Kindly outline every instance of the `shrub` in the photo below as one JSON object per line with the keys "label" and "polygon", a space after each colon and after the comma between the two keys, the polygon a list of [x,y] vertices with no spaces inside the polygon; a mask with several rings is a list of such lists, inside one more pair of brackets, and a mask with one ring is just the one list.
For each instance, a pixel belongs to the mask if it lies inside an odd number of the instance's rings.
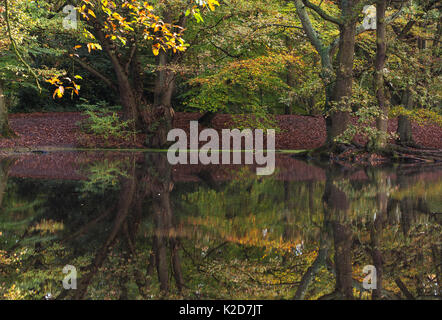
{"label": "shrub", "polygon": [[106,102],[101,101],[96,104],[92,104],[84,103],[79,106],[80,108],[84,109],[84,114],[88,116],[85,120],[80,123],[80,125],[85,132],[109,139],[109,137],[128,139],[131,135],[134,137],[136,133],[133,129],[132,120],[122,121],[119,116],[117,110],[118,106],[108,106]]}

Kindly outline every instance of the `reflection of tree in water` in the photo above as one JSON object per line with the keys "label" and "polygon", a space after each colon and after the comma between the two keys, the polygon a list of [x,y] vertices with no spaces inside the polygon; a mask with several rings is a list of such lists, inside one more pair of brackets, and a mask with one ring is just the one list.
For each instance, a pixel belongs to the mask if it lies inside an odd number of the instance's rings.
{"label": "reflection of tree in water", "polygon": [[[93,172],[100,172],[101,178],[81,183],[65,181],[61,184],[57,182],[19,181],[20,188],[9,188],[8,200],[4,208],[1,222],[15,228],[2,234],[2,249],[6,249],[4,256],[0,249],[0,261],[7,261],[4,271],[10,275],[9,287],[16,288],[15,283],[20,283],[21,288],[14,289],[14,294],[8,293],[8,287],[0,288],[0,296],[17,297],[44,296],[48,291],[60,299],[81,299],[94,296],[103,297],[112,289],[117,294],[109,297],[124,299],[133,296],[128,290],[128,281],[132,280],[138,287],[137,291],[144,298],[149,298],[155,290],[151,286],[156,287],[151,281],[152,277],[157,274],[161,294],[167,294],[170,290],[169,272],[171,268],[178,291],[182,289],[184,284],[170,200],[170,192],[174,188],[171,180],[170,167],[165,156],[161,154],[146,154],[145,158],[131,156],[123,162],[98,164],[103,170],[97,170],[95,164]],[[79,270],[78,290],[62,290],[60,294],[62,276],[61,271],[65,264],[74,265]],[[58,237],[54,239],[55,229],[45,236],[37,227],[42,222],[60,225],[57,221],[64,221],[58,231]],[[3,160],[0,164],[0,186],[4,191],[8,183],[8,169],[11,161]],[[102,275],[110,270],[115,272],[106,289],[101,285]],[[153,221],[153,231],[140,229],[144,221]],[[31,197],[43,198],[41,202],[27,202],[25,193],[29,193]],[[138,258],[140,253],[149,255],[147,261]],[[116,255],[124,262],[119,261],[114,265]],[[114,179],[118,180],[118,186],[114,185]],[[137,261],[136,266],[128,261]],[[21,272],[16,271],[19,264]],[[12,258],[17,253],[18,259]],[[139,237],[143,232],[145,237]]]}
{"label": "reflection of tree in water", "polygon": [[[150,283],[149,278],[155,269],[159,280],[161,293],[166,294],[170,291],[169,274],[169,260],[177,289],[181,291],[184,283],[178,251],[178,242],[174,233],[174,227],[173,214],[170,202],[170,193],[174,187],[171,178],[171,169],[164,154],[147,154],[140,163],[131,158],[131,164],[124,176],[120,178],[120,189],[118,201],[113,209],[115,213],[112,225],[103,244],[96,254],[86,273],[82,276],[77,290],[73,292],[73,299],[82,299],[86,297],[88,289],[97,274],[104,264],[112,248],[119,243],[127,250],[124,254],[124,260],[129,261],[137,256],[137,237],[143,217],[149,215],[153,216],[154,226],[152,251],[145,270],[133,269],[133,277],[140,293],[144,298],[148,297]],[[120,299],[128,299],[126,282],[130,275],[125,274],[120,281],[121,286]],[[69,291],[64,291],[58,298],[69,298]],[[147,207],[149,212],[144,211]]]}
{"label": "reflection of tree in water", "polygon": [[[413,194],[409,187],[417,182],[412,173],[420,173],[408,170],[404,171],[398,170],[398,187],[390,188],[391,180],[387,175],[388,171],[370,168],[366,169],[370,190],[350,182],[346,184],[345,179],[355,172],[338,169],[326,168],[326,183],[323,196],[324,206],[324,218],[317,257],[303,275],[294,297],[296,299],[303,299],[321,268],[327,267],[335,276],[335,286],[333,291],[317,298],[322,299],[355,299],[354,293],[359,291],[359,298],[365,292],[360,281],[355,276],[355,264],[373,264],[376,269],[376,289],[371,290],[372,299],[399,299],[403,296],[408,299],[423,298],[427,299],[440,297],[440,223],[435,222],[438,213],[430,211],[430,206],[423,196]],[[400,278],[402,274],[413,282],[413,290],[409,289]],[[330,251],[330,236],[333,236],[333,252]],[[368,194],[373,201],[369,203],[363,199]],[[367,211],[366,216],[358,216],[358,211]],[[402,235],[394,231],[397,226],[402,230]],[[388,290],[383,286],[388,276]],[[425,259],[430,264],[426,266],[422,265]],[[424,190],[432,191],[427,185]],[[400,199],[394,198],[398,192]],[[328,257],[332,253],[333,262]],[[415,238],[420,243],[413,243]],[[361,243],[361,238],[367,240]],[[370,220],[370,211],[373,216]],[[433,238],[438,240],[433,243]]]}

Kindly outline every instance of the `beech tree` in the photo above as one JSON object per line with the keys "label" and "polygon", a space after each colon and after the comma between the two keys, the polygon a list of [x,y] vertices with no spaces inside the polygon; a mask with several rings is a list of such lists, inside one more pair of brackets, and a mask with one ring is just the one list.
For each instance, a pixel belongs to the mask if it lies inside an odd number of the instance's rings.
{"label": "beech tree", "polygon": [[[165,145],[167,141],[167,132],[171,127],[174,112],[171,105],[171,99],[174,88],[174,72],[167,67],[170,61],[171,52],[175,55],[186,50],[186,45],[183,39],[184,27],[189,16],[193,15],[199,22],[203,10],[214,10],[219,3],[215,0],[191,1],[182,2],[172,1],[161,1],[155,8],[147,2],[135,0],[121,1],[93,0],[82,0],[78,7],[85,24],[83,31],[88,51],[97,50],[104,50],[109,59],[115,73],[116,83],[82,59],[74,51],[70,54],[72,58],[87,70],[108,84],[110,88],[118,92],[124,113],[123,120],[131,120],[133,128],[147,133],[146,145],[152,147],[160,147]],[[148,101],[145,95],[143,80],[144,71],[140,61],[141,55],[146,55],[150,50],[157,58],[157,74],[155,86],[154,102]],[[58,86],[57,90],[63,90],[64,86]],[[82,46],[74,46],[75,51]],[[55,79],[54,84],[59,85]]]}

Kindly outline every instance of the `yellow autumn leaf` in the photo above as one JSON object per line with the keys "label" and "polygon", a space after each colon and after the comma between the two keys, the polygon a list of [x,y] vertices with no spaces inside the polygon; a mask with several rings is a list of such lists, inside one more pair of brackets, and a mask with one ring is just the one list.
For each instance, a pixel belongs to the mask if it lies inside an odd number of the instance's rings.
{"label": "yellow autumn leaf", "polygon": [[156,56],[159,54],[160,44],[156,44],[152,46],[153,54]]}
{"label": "yellow autumn leaf", "polygon": [[94,17],[95,19],[96,17],[96,16],[94,12],[90,9],[88,9],[88,14]]}
{"label": "yellow autumn leaf", "polygon": [[59,86],[54,92],[53,97],[54,100],[56,95],[58,98],[62,98],[64,93],[64,88],[63,86]]}

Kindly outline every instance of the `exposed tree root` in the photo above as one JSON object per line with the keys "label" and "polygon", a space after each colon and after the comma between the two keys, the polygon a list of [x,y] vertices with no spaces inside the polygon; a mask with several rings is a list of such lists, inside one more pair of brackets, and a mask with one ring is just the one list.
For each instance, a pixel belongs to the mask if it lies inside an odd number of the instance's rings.
{"label": "exposed tree root", "polygon": [[438,162],[442,161],[442,150],[426,149],[420,149],[418,150],[413,148],[396,145],[389,145],[385,150],[381,151],[393,158],[399,160],[398,162]]}

